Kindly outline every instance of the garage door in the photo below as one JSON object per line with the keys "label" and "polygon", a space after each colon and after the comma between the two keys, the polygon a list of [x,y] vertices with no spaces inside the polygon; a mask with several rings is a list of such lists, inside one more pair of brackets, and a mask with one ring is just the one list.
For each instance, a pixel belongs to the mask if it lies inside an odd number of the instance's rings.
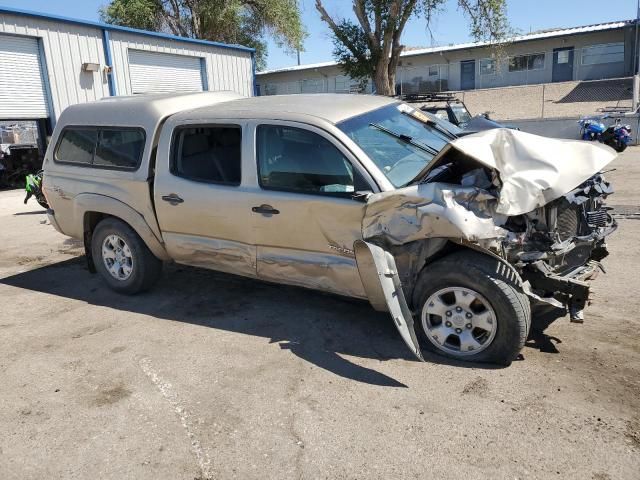
{"label": "garage door", "polygon": [[175,92],[173,91],[203,91],[201,64],[201,58],[195,57],[134,50],[128,50],[131,86],[133,94]]}
{"label": "garage door", "polygon": [[34,38],[5,35],[0,35],[0,119],[35,119],[48,117],[48,105],[41,67],[40,54],[38,40]]}

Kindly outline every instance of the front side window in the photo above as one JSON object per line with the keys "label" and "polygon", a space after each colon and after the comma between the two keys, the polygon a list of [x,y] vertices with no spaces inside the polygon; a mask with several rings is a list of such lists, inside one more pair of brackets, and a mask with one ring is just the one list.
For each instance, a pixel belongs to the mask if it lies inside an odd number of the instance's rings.
{"label": "front side window", "polygon": [[420,112],[404,104],[394,104],[353,117],[336,125],[359,146],[385,175],[394,186],[398,187],[407,185],[448,142],[450,138],[429,123],[428,118]]}
{"label": "front side window", "polygon": [[450,107],[459,125],[463,126],[467,124],[471,120],[471,116],[469,112],[465,106],[461,104],[451,104]]}
{"label": "front side window", "polygon": [[328,140],[314,132],[294,127],[274,125],[261,125],[257,127],[256,142],[259,181],[262,188],[312,194],[327,194],[342,195],[354,192],[354,172],[353,167],[346,157]]}
{"label": "front side window", "polygon": [[67,127],[63,131],[55,153],[55,158],[57,162],[91,166],[102,168],[108,168],[130,170],[134,170],[139,166],[144,149],[145,135],[143,129],[133,128],[101,127]]}
{"label": "front side window", "polygon": [[180,128],[174,133],[174,144],[171,168],[171,174],[199,182],[224,184],[238,186],[241,182],[241,126],[231,125],[233,126],[200,126]]}

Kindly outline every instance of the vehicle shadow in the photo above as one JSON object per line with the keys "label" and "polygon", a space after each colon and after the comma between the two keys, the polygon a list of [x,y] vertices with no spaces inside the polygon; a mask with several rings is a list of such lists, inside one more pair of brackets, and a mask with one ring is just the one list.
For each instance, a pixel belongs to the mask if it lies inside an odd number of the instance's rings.
{"label": "vehicle shadow", "polygon": [[38,211],[18,212],[13,214],[13,216],[17,216],[32,215],[46,214],[46,210],[38,210]]}
{"label": "vehicle shadow", "polygon": [[562,340],[556,337],[551,336],[543,332],[532,329],[526,342],[525,347],[536,349],[543,353],[550,353],[555,354],[559,353],[559,351],[555,344],[561,344]]}
{"label": "vehicle shadow", "polygon": [[[177,265],[166,265],[161,279],[152,291],[133,296],[120,295],[108,289],[99,276],[88,273],[84,257],[76,258],[42,267],[1,279],[2,284],[82,301],[89,304],[138,313],[154,317],[266,338],[302,359],[341,377],[377,386],[408,388],[405,384],[375,370],[349,361],[344,356],[384,361],[399,358],[411,361],[415,359],[402,340],[387,313],[376,312],[367,302],[318,292],[311,290],[274,284],[223,273]],[[453,361],[424,350],[425,361],[467,368],[496,369],[500,366]]]}

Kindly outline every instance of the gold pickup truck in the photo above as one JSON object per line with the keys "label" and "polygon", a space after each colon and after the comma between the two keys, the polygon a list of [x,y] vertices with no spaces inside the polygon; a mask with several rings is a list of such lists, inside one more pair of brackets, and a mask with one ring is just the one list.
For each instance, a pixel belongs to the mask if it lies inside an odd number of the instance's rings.
{"label": "gold pickup truck", "polygon": [[375,309],[388,311],[406,344],[422,360],[422,346],[457,359],[508,364],[519,354],[535,318],[570,314],[573,321],[581,321],[592,278],[606,255],[605,237],[617,227],[603,201],[613,191],[600,172],[617,155],[609,147],[578,141],[550,139],[508,129],[495,129],[464,136],[454,127],[392,98],[359,95],[303,95],[242,98],[230,91],[107,99],[67,108],[59,119],[45,157],[43,189],[50,205],[49,217],[56,230],[84,241],[89,270],[99,272],[114,291],[131,294],[150,288],[159,277],[163,263],[170,261],[370,300]]}

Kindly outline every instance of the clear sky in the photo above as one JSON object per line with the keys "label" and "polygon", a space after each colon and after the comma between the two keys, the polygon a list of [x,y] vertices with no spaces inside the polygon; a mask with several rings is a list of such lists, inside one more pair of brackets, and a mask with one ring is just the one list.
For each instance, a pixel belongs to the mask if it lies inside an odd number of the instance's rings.
{"label": "clear sky", "polygon": [[[637,0],[616,0],[608,3],[602,0],[508,0],[508,15],[511,25],[523,34],[530,31],[558,27],[568,27],[635,18]],[[403,37],[403,43],[408,46],[422,46],[443,45],[468,41],[468,26],[463,16],[457,9],[457,0],[448,0],[447,11],[439,16],[428,33],[424,21],[416,19],[408,24]],[[0,5],[94,21],[98,20],[98,9],[108,0],[0,0]],[[301,63],[314,63],[332,60],[332,47],[328,30],[319,17],[314,6],[316,0],[300,0],[303,16],[303,21],[310,35],[305,43],[305,50],[301,55]],[[269,42],[268,68],[277,68],[296,64],[295,55],[289,55],[279,49],[273,42]],[[345,16],[352,16],[350,0],[323,0],[329,13]]]}

